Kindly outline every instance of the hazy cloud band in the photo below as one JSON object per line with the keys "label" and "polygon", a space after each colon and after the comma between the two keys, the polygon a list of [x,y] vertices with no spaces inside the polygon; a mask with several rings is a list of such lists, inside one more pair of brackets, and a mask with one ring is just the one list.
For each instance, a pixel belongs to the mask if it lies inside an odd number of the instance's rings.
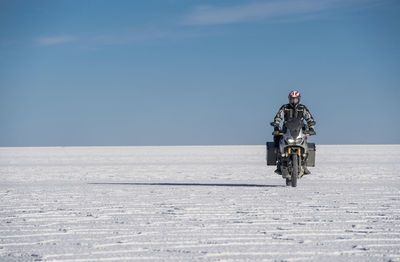
{"label": "hazy cloud band", "polygon": [[262,2],[226,7],[207,6],[197,7],[194,11],[183,17],[182,24],[187,25],[207,25],[224,24],[244,22],[272,18],[285,17],[299,15],[308,15],[327,10],[353,6],[355,5],[360,6],[368,4],[368,5],[385,1],[369,0],[282,0],[278,1],[274,1]]}
{"label": "hazy cloud band", "polygon": [[36,39],[36,42],[40,45],[46,46],[51,45],[60,44],[70,42],[77,40],[77,38],[73,36],[54,36],[50,37],[41,37]]}

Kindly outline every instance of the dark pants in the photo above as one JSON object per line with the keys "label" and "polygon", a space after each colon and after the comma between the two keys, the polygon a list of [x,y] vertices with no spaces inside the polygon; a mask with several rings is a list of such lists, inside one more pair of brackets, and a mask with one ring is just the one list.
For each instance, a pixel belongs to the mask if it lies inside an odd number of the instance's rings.
{"label": "dark pants", "polygon": [[275,135],[274,137],[274,141],[276,149],[278,153],[277,160],[277,169],[281,170],[280,169],[280,150],[279,146],[280,140],[282,136],[283,135]]}
{"label": "dark pants", "polygon": [[274,139],[275,147],[279,148],[279,143],[282,136],[281,135],[278,135],[274,136]]}

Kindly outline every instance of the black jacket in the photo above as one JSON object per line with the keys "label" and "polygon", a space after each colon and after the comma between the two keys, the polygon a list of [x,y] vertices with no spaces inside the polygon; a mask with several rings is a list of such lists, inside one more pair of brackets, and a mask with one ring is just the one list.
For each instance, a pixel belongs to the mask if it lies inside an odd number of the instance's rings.
{"label": "black jacket", "polygon": [[290,104],[284,104],[279,110],[275,117],[273,122],[271,124],[275,126],[279,126],[282,120],[287,121],[292,118],[298,117],[303,120],[307,122],[308,126],[314,126],[315,122],[311,114],[305,105],[299,104],[294,107]]}

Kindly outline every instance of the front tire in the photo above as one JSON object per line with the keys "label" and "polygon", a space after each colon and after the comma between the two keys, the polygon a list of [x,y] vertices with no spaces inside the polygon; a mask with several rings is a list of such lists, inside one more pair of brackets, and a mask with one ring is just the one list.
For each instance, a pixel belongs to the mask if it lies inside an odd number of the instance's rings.
{"label": "front tire", "polygon": [[296,187],[297,185],[297,179],[299,171],[298,164],[298,158],[297,154],[293,154],[292,161],[293,168],[293,172],[291,176],[291,185],[292,187]]}

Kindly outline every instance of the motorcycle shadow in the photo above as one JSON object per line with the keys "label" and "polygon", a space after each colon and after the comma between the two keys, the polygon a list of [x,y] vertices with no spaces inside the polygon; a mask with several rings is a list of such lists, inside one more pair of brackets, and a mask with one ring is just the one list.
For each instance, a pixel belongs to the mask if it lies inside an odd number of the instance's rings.
{"label": "motorcycle shadow", "polygon": [[207,183],[156,183],[152,182],[148,183],[123,182],[91,182],[87,184],[96,185],[122,185],[143,186],[194,186],[215,187],[255,187],[259,188],[280,187],[286,187],[283,185],[274,185],[252,184],[232,184],[226,183],[228,184]]}

